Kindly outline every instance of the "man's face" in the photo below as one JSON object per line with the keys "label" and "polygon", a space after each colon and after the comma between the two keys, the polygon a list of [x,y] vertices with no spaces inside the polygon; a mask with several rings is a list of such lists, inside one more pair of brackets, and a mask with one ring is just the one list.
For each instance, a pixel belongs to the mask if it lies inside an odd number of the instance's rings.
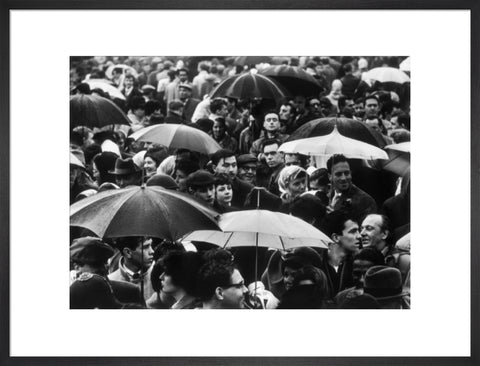
{"label": "man's face", "polygon": [[220,159],[217,166],[215,168],[215,173],[219,174],[220,173],[226,174],[227,175],[233,179],[237,174],[237,165],[236,158],[235,156],[231,156],[229,157]]}
{"label": "man's face", "polygon": [[193,196],[201,200],[205,201],[208,205],[213,206],[215,197],[215,189],[213,184],[207,186],[196,188],[193,192]]}
{"label": "man's face", "polygon": [[295,275],[299,271],[288,266],[284,268],[283,275],[283,279],[284,285],[286,290],[289,290],[293,285],[293,281],[294,283]]}
{"label": "man's face", "polygon": [[228,109],[226,105],[224,104],[222,104],[221,108],[217,110],[215,114],[219,116],[224,117],[228,114]]}
{"label": "man's face", "polygon": [[188,76],[186,71],[180,71],[178,77],[179,75],[179,78],[181,82],[185,82],[188,81]]}
{"label": "man's face", "polygon": [[241,179],[252,184],[254,184],[256,171],[256,164],[254,163],[247,163],[243,165],[238,167],[238,171],[237,176]]}
{"label": "man's face", "polygon": [[320,105],[320,109],[321,113],[325,116],[328,116],[331,112],[331,108],[330,104],[323,102]]}
{"label": "man's face", "polygon": [[367,260],[362,260],[356,259],[355,261],[354,259],[352,273],[353,280],[357,287],[363,287],[365,274],[369,268],[373,266],[375,264]]}
{"label": "man's face", "polygon": [[357,117],[363,117],[363,116],[365,112],[364,107],[362,102],[354,104],[353,108],[354,110],[354,115]]}
{"label": "man's face", "polygon": [[342,232],[342,235],[338,236],[338,240],[341,246],[346,250],[350,252],[355,252],[359,246],[361,241],[361,237],[359,229],[359,225],[355,222],[351,220],[347,220],[344,224],[344,228]]}
{"label": "man's face", "polygon": [[217,202],[222,205],[227,206],[231,204],[233,192],[230,184],[225,184],[221,185],[217,185],[215,188],[215,193]]}
{"label": "man's face", "polygon": [[236,100],[232,98],[228,98],[227,101],[227,109],[230,113],[231,112],[235,109],[236,105]]}
{"label": "man's face", "polygon": [[280,128],[280,122],[277,114],[273,113],[272,113],[265,115],[264,123],[264,127],[267,132],[273,133],[277,132]]}
{"label": "man's face", "polygon": [[352,181],[351,173],[349,165],[347,162],[340,162],[333,165],[332,170],[331,177],[332,185],[336,191],[341,192],[347,191],[351,187]]}
{"label": "man's face", "polygon": [[363,248],[371,246],[378,250],[382,250],[385,246],[385,240],[387,237],[388,232],[384,232],[382,229],[382,218],[380,215],[372,214],[366,217],[362,223],[361,228],[361,237]]}
{"label": "man's face", "polygon": [[191,97],[191,93],[190,89],[182,87],[180,87],[179,90],[179,99],[182,101],[184,101],[190,98]]}
{"label": "man's face", "polygon": [[371,116],[371,117],[378,116],[379,110],[379,104],[377,100],[372,98],[370,99],[366,99],[365,102],[365,113],[367,118]]}
{"label": "man's face", "polygon": [[314,115],[320,115],[321,113],[320,106],[320,102],[319,100],[315,98],[316,99],[311,99],[309,102],[309,107],[310,113],[312,113]]}
{"label": "man's face", "polygon": [[280,108],[279,112],[279,116],[280,120],[284,121],[288,121],[292,116],[292,108],[294,108],[290,105],[282,105]]}
{"label": "man's face", "polygon": [[264,151],[263,151],[267,165],[271,168],[275,168],[279,166],[279,165],[283,163],[283,155],[279,152],[277,151],[279,147],[278,144],[271,144],[273,145],[268,145],[264,147]]}
{"label": "man's face", "polygon": [[124,84],[126,88],[128,88],[132,87],[134,83],[133,78],[129,77],[126,77],[124,80]]}
{"label": "man's face", "polygon": [[306,99],[302,96],[296,96],[294,100],[294,102],[296,109],[298,113],[303,113],[305,110],[306,103]]}
{"label": "man's face", "polygon": [[130,174],[128,175],[117,175],[116,178],[116,184],[121,188],[123,188],[132,185],[136,185],[138,181],[138,179],[137,174]]}
{"label": "man's face", "polygon": [[221,308],[236,309],[240,309],[244,308],[245,293],[248,291],[244,283],[244,279],[240,273],[236,268],[232,274],[230,280],[230,285],[227,287],[223,287],[223,298],[221,304]]}
{"label": "man's face", "polygon": [[289,166],[293,165],[297,166],[301,166],[301,162],[300,159],[297,154],[293,154],[287,153],[284,158],[285,160],[285,166]]}
{"label": "man's face", "polygon": [[134,251],[130,251],[130,261],[136,266],[145,270],[149,268],[153,262],[153,250],[151,246],[152,242],[152,239],[148,239],[140,241]]}
{"label": "man's face", "polygon": [[222,122],[215,121],[212,128],[213,136],[216,140],[221,139],[225,136],[225,128]]}

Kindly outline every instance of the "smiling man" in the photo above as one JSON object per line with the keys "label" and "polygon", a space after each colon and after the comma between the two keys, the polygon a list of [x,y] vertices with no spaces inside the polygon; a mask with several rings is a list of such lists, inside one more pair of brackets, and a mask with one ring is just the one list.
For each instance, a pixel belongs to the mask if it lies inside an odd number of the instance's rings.
{"label": "smiling man", "polygon": [[328,159],[327,164],[327,168],[332,187],[329,199],[330,203],[328,208],[332,211],[342,211],[352,216],[354,220],[359,221],[368,214],[377,212],[377,207],[373,198],[365,192],[352,183],[352,176],[349,163],[345,156],[338,154]]}
{"label": "smiling man", "polygon": [[366,216],[362,223],[361,228],[361,233],[362,243],[363,247],[371,247],[381,252],[385,256],[389,255],[390,248],[387,241],[389,234],[389,222],[387,217],[383,215],[375,214],[371,214]]}

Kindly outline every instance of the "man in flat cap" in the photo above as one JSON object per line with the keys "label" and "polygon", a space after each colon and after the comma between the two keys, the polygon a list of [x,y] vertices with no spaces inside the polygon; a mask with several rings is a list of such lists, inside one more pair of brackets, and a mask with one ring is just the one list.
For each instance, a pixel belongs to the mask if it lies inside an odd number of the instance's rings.
{"label": "man in flat cap", "polygon": [[99,238],[93,237],[82,237],[74,240],[70,248],[70,255],[73,268],[71,280],[75,281],[82,277],[85,279],[85,274],[94,274],[104,277],[111,288],[116,299],[122,302],[129,303],[134,303],[143,306],[144,302],[140,296],[140,292],[137,286],[124,282],[109,280],[107,276],[109,267],[108,260],[114,253],[114,249]]}
{"label": "man in flat cap", "polygon": [[178,88],[179,92],[179,99],[183,104],[183,119],[188,123],[190,123],[194,112],[196,108],[200,101],[200,100],[191,97],[192,95],[192,85],[189,83],[183,83],[185,84],[180,84]]}
{"label": "man in flat cap", "polygon": [[258,161],[256,157],[252,154],[242,154],[237,157],[238,168],[237,175],[238,178],[255,186],[256,170]]}
{"label": "man in flat cap", "polygon": [[129,158],[126,159],[118,158],[115,163],[115,167],[114,170],[109,171],[109,173],[115,175],[116,183],[120,188],[124,188],[128,186],[135,185],[140,186],[142,182],[142,170],[134,163],[133,159]]}
{"label": "man in flat cap", "polygon": [[382,309],[409,309],[409,293],[403,289],[402,278],[400,271],[395,268],[384,266],[373,266],[367,270],[365,276],[364,289],[364,293],[371,295],[376,299]]}
{"label": "man in flat cap", "polygon": [[198,170],[188,175],[186,182],[187,189],[189,194],[202,201],[207,205],[213,206],[215,198],[215,178],[212,174],[205,170]]}
{"label": "man in flat cap", "polygon": [[170,124],[186,124],[186,122],[183,118],[184,108],[184,103],[179,100],[174,100],[170,102],[169,101],[168,108],[167,116],[164,121],[164,122]]}

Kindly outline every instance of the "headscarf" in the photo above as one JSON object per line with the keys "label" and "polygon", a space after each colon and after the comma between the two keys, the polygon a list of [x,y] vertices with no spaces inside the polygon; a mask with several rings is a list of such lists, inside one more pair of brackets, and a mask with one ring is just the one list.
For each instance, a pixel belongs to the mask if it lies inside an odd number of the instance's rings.
{"label": "headscarf", "polygon": [[288,193],[288,187],[289,183],[296,179],[299,175],[303,173],[306,180],[308,175],[306,171],[306,170],[298,166],[292,165],[291,166],[287,166],[282,169],[279,175],[278,183],[279,185],[279,189],[282,194],[284,194]]}

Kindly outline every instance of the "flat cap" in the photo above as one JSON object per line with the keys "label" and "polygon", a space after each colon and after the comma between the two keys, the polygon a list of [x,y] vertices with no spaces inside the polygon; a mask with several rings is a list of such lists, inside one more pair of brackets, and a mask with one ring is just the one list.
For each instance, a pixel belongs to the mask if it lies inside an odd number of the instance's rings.
{"label": "flat cap", "polygon": [[114,254],[114,249],[109,245],[103,242],[100,238],[92,237],[83,237],[81,238],[75,239],[70,247],[70,256],[72,261],[76,261],[84,263],[88,263],[105,262]]}

